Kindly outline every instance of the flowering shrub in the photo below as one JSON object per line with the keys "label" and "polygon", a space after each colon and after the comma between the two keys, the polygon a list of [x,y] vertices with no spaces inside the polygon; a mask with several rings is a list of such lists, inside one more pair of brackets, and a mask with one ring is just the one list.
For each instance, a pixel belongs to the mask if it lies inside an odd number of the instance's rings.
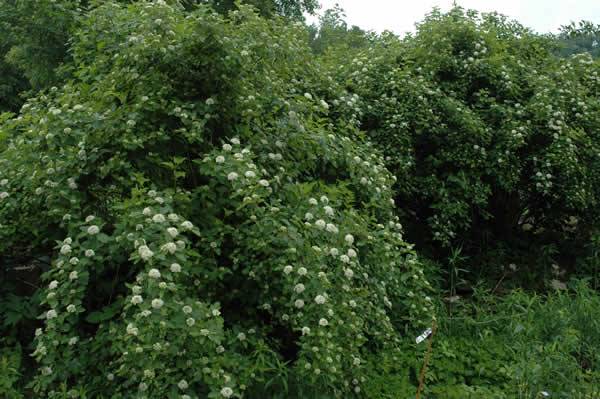
{"label": "flowering shrub", "polygon": [[416,35],[401,41],[393,37],[382,37],[379,44],[357,54],[353,62],[336,69],[340,80],[346,81],[360,98],[362,126],[385,153],[387,166],[398,176],[398,201],[412,236],[420,243],[434,244],[439,248],[462,245],[469,250],[500,242],[514,246],[513,239],[531,242],[561,243],[563,249],[567,244],[587,241],[598,218],[599,139],[600,123],[599,112],[600,66],[586,53],[562,60],[553,56],[551,42],[546,38],[535,35],[522,26],[493,14],[482,16],[456,8],[446,14],[433,12],[420,24]]}
{"label": "flowering shrub", "polygon": [[393,212],[393,176],[385,169],[382,156],[358,133],[359,103],[311,59],[301,26],[263,20],[244,7],[226,19],[202,7],[191,13],[161,2],[120,5],[109,2],[88,14],[73,42],[76,78],[27,101],[17,117],[0,126],[0,254],[24,249],[33,253],[54,253],[52,264],[44,275],[42,327],[36,331],[34,356],[40,367],[32,389],[48,397],[75,396],[201,398],[233,398],[259,391],[268,379],[281,378],[273,365],[287,361],[286,376],[307,381],[319,391],[338,397],[362,396],[364,356],[384,350],[393,355],[398,350],[400,334],[428,323],[432,317],[428,283],[412,247],[403,240],[402,228]]}

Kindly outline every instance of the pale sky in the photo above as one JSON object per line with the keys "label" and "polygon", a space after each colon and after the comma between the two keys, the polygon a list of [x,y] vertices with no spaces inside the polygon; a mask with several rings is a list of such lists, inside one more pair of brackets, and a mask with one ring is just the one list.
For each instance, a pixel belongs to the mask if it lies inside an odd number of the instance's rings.
{"label": "pale sky", "polygon": [[[457,4],[465,8],[474,9],[485,12],[496,11],[517,20],[524,25],[531,28],[540,33],[557,32],[559,27],[574,21],[585,19],[600,25],[600,0],[456,0]],[[358,26],[363,29],[379,32],[390,30],[400,34],[410,31],[414,31],[414,24],[420,20],[437,5],[445,12],[452,7],[453,0],[319,0],[322,5],[321,12],[326,9],[331,8],[337,3],[345,10],[348,24]],[[316,18],[308,18],[309,22],[316,21]]]}

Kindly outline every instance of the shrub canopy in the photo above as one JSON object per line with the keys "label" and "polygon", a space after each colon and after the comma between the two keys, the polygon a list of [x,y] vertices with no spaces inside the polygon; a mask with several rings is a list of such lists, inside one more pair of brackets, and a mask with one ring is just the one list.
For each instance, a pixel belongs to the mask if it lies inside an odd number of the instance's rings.
{"label": "shrub canopy", "polygon": [[436,248],[461,245],[471,253],[502,243],[511,248],[520,247],[520,243],[554,243],[566,250],[567,242],[576,245],[587,243],[598,221],[600,141],[600,65],[586,53],[563,59],[553,56],[554,43],[549,38],[536,35],[520,25],[496,14],[477,14],[456,8],[447,14],[434,11],[418,27],[417,33],[402,41],[390,36],[381,38],[376,46],[357,52],[353,62],[343,65],[336,59],[338,79],[359,96],[361,107],[361,126],[385,154],[387,166],[398,176],[396,201],[412,238],[424,248],[430,243]]}
{"label": "shrub canopy", "polygon": [[[225,18],[202,6],[192,12],[160,2],[125,5],[109,2],[87,14],[73,40],[74,77],[59,88],[54,87],[27,101],[17,118],[4,121],[0,129],[0,253],[53,253],[52,266],[44,273],[42,328],[36,331],[34,356],[40,367],[32,387],[50,397],[66,389],[97,397],[237,397],[266,389],[268,379],[284,385],[304,378],[317,391],[340,397],[359,395],[365,355],[397,350],[400,334],[430,321],[432,314],[428,285],[412,247],[403,240],[402,227],[393,213],[392,175],[385,169],[382,156],[358,133],[357,101],[312,60],[303,27],[280,20],[263,20],[244,7]],[[290,362],[289,375],[279,375],[283,361]]]}

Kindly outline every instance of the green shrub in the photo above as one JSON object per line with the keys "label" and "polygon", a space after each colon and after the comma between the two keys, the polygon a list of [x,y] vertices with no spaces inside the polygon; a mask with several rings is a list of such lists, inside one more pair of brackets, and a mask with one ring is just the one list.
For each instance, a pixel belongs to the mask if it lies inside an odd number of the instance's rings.
{"label": "green shrub", "polygon": [[34,355],[39,371],[31,386],[37,394],[49,397],[240,397],[276,386],[281,394],[294,389],[297,380],[328,397],[362,396],[365,357],[384,351],[398,353],[400,333],[420,328],[432,318],[433,306],[426,294],[430,289],[415,253],[402,237],[402,228],[393,213],[392,176],[385,168],[382,157],[358,134],[356,105],[337,101],[347,94],[312,61],[303,26],[262,19],[244,7],[225,19],[204,6],[191,13],[161,2],[124,5],[108,2],[89,13],[73,41],[74,79],[27,101],[18,116],[1,125],[0,160],[0,253],[52,254],[52,266],[44,275],[42,327],[36,331]]}
{"label": "green shrub", "polygon": [[417,33],[402,40],[389,36],[380,37],[378,44],[358,53],[352,61],[342,64],[338,58],[333,61],[339,79],[357,94],[362,127],[386,155],[386,165],[398,176],[396,201],[409,238],[436,259],[451,247],[462,246],[465,254],[474,256],[505,246],[518,259],[515,249],[524,253],[551,244],[560,246],[560,254],[570,268],[575,264],[569,259],[581,254],[598,220],[600,132],[600,65],[586,53],[562,60],[553,55],[554,42],[496,14],[479,14],[456,8],[445,14],[435,11],[418,25]]}

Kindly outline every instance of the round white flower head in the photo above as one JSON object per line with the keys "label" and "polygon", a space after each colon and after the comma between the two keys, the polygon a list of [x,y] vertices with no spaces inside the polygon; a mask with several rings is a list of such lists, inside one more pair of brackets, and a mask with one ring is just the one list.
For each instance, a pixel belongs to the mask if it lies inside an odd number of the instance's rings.
{"label": "round white flower head", "polygon": [[294,291],[299,294],[303,292],[305,290],[305,286],[301,283],[297,284],[296,284],[294,288]]}
{"label": "round white flower head", "polygon": [[49,320],[57,317],[57,313],[56,310],[52,309],[51,309],[46,312],[46,319],[48,319]]}
{"label": "round white flower head", "polygon": [[148,216],[148,217],[152,215],[152,211],[150,207],[145,207],[142,212],[144,216]]}
{"label": "round white flower head", "polygon": [[159,284],[159,288],[162,289],[166,289],[167,287],[167,283],[163,281],[162,280]]}
{"label": "round white flower head", "polygon": [[78,338],[77,337],[73,337],[69,339],[68,344],[71,346],[75,345],[78,341]]}
{"label": "round white flower head", "polygon": [[188,384],[187,381],[182,379],[182,380],[178,382],[177,387],[178,385],[179,389],[184,390],[188,388]]}
{"label": "round white flower head", "polygon": [[232,146],[231,145],[226,143],[227,144],[223,144],[222,149],[223,147],[223,150],[228,152],[232,150]]}
{"label": "round white flower head", "polygon": [[233,181],[237,179],[240,176],[235,172],[230,172],[227,176],[227,177],[229,181]]}
{"label": "round white flower head", "polygon": [[130,335],[138,335],[138,328],[136,328],[132,323],[128,324],[126,328],[126,332]]}
{"label": "round white flower head", "polygon": [[50,282],[49,287],[50,290],[56,289],[58,286],[58,281],[54,280]]}
{"label": "round white flower head", "polygon": [[350,279],[351,278],[354,276],[354,273],[352,269],[345,269],[344,273],[346,277]]}
{"label": "round white flower head", "polygon": [[94,225],[88,227],[87,232],[90,235],[94,235],[98,234],[100,230],[98,226]]}
{"label": "round white flower head", "polygon": [[304,267],[300,267],[297,272],[300,276],[305,276],[307,273],[307,269]]}
{"label": "round white flower head", "polygon": [[152,278],[157,279],[161,277],[161,274],[159,270],[153,268],[148,272],[148,276]]}
{"label": "round white flower head", "polygon": [[138,387],[139,391],[143,391],[142,392],[147,390],[148,389],[148,385],[146,383],[142,382],[143,383],[140,383]]}
{"label": "round white flower head", "polygon": [[90,215],[86,217],[85,222],[88,223],[94,220],[95,218],[95,216],[91,215]]}
{"label": "round white flower head", "polygon": [[325,214],[329,216],[333,216],[334,215],[334,211],[332,207],[328,206],[325,206],[324,208]]}
{"label": "round white flower head", "polygon": [[312,100],[312,96],[311,94],[307,92],[308,93],[304,93],[304,97],[308,99],[308,100]]}
{"label": "round white flower head", "polygon": [[73,271],[69,274],[69,278],[70,280],[74,280],[78,278],[78,273],[77,271]]}
{"label": "round white flower head", "polygon": [[285,266],[283,270],[285,274],[289,274],[293,271],[293,267],[290,265],[286,265],[288,266]]}
{"label": "round white flower head", "polygon": [[175,253],[177,250],[177,246],[174,242],[170,242],[165,244],[161,247],[161,251],[170,253],[171,254]]}
{"label": "round white flower head", "polygon": [[152,217],[153,222],[158,223],[163,223],[167,220],[166,219],[163,214],[158,213]]}
{"label": "round white flower head", "polygon": [[340,260],[344,263],[348,263],[350,262],[350,258],[346,255],[345,254],[340,256]]}
{"label": "round white flower head", "polygon": [[326,226],[327,225],[325,221],[321,219],[320,219],[316,221],[315,224],[319,229],[324,229]]}
{"label": "round white flower head", "polygon": [[249,171],[251,170],[247,171],[244,174],[246,178],[254,178],[256,175],[254,171]]}
{"label": "round white flower head", "polygon": [[65,244],[61,247],[60,252],[63,255],[67,255],[71,254],[72,250],[71,246],[67,244]]}
{"label": "round white flower head", "polygon": [[189,314],[192,313],[192,307],[188,305],[184,305],[186,306],[183,306],[182,310],[185,314]]}
{"label": "round white flower head", "polygon": [[318,203],[318,201],[314,198],[310,198],[309,201],[308,201],[310,205],[317,205]]}
{"label": "round white flower head", "polygon": [[240,332],[237,336],[238,340],[242,341],[246,340],[246,335],[242,332]]}
{"label": "round white flower head", "polygon": [[152,300],[151,305],[154,309],[159,309],[164,305],[164,301],[162,299],[156,298]]}
{"label": "round white flower head", "polygon": [[4,186],[8,184],[8,179],[4,179],[0,180],[0,186]]}
{"label": "round white flower head", "polygon": [[131,302],[134,306],[135,305],[139,304],[143,302],[143,299],[141,295],[134,295],[131,300]]}
{"label": "round white flower head", "polygon": [[269,186],[269,181],[268,181],[264,179],[260,179],[258,183],[262,186],[267,187]]}
{"label": "round white flower head", "polygon": [[339,231],[337,227],[333,224],[329,223],[326,226],[326,230],[329,232],[334,233],[338,233]]}
{"label": "round white flower head", "polygon": [[223,397],[225,398],[229,398],[233,395],[233,391],[231,388],[227,387],[223,387],[220,392]]}
{"label": "round white flower head", "polygon": [[357,254],[355,250],[351,248],[349,250],[348,248],[347,254],[350,258],[358,256],[357,255]]}
{"label": "round white flower head", "polygon": [[177,229],[173,227],[171,227],[167,229],[167,233],[173,238],[175,238],[179,233]]}
{"label": "round white flower head", "polygon": [[77,265],[79,263],[79,259],[76,257],[72,257],[71,259],[70,257],[69,263],[72,265]]}
{"label": "round white flower head", "polygon": [[52,373],[53,372],[51,367],[45,366],[46,367],[42,367],[41,371],[43,375],[48,376],[46,375],[51,375]]}
{"label": "round white flower head", "polygon": [[174,213],[171,213],[168,215],[168,219],[173,222],[175,222],[179,221],[179,217],[178,215]]}
{"label": "round white flower head", "polygon": [[170,271],[174,273],[178,273],[181,272],[181,266],[177,263],[172,263],[170,267]]}
{"label": "round white flower head", "polygon": [[323,304],[327,301],[326,300],[325,296],[321,295],[317,295],[315,298],[315,302],[318,304]]}
{"label": "round white flower head", "polygon": [[328,197],[324,196],[321,196],[320,201],[325,204],[327,204],[329,201]]}
{"label": "round white flower head", "polygon": [[92,257],[96,254],[95,253],[92,249],[89,249],[85,251],[85,256],[88,257]]}
{"label": "round white flower head", "polygon": [[321,318],[319,321],[319,325],[322,326],[327,326],[328,324],[328,320],[324,318]]}
{"label": "round white flower head", "polygon": [[71,304],[70,303],[67,307],[67,311],[70,313],[74,313],[76,310],[76,309],[75,305]]}
{"label": "round white flower head", "polygon": [[314,217],[312,213],[308,212],[305,215],[305,219],[309,221],[313,219],[313,217]]}
{"label": "round white flower head", "polygon": [[300,309],[304,307],[305,304],[303,300],[299,299],[297,299],[294,304],[296,308]]}
{"label": "round white flower head", "polygon": [[225,162],[225,157],[221,155],[216,157],[215,161],[220,164]]}
{"label": "round white flower head", "polygon": [[1,192],[0,195],[0,199],[2,200],[6,199],[9,195],[8,192]]}
{"label": "round white flower head", "polygon": [[189,230],[193,229],[194,226],[193,225],[191,222],[186,220],[181,225],[181,227],[185,230]]}
{"label": "round white flower head", "polygon": [[310,334],[310,330],[311,331],[309,327],[303,327],[302,330],[302,334],[304,335],[306,335]]}
{"label": "round white flower head", "polygon": [[240,145],[240,140],[237,138],[233,138],[230,140],[232,144],[236,145]]}
{"label": "round white flower head", "polygon": [[352,245],[354,242],[354,237],[350,234],[348,234],[345,236],[345,240],[348,245]]}
{"label": "round white flower head", "polygon": [[190,317],[191,318],[186,319],[186,324],[190,327],[192,327],[195,323],[195,319]]}
{"label": "round white flower head", "polygon": [[141,245],[138,249],[138,252],[141,258],[146,261],[150,259],[154,254],[149,248],[149,247],[145,245]]}
{"label": "round white flower head", "polygon": [[357,306],[356,301],[352,300],[349,301],[349,306],[353,308],[355,308]]}

